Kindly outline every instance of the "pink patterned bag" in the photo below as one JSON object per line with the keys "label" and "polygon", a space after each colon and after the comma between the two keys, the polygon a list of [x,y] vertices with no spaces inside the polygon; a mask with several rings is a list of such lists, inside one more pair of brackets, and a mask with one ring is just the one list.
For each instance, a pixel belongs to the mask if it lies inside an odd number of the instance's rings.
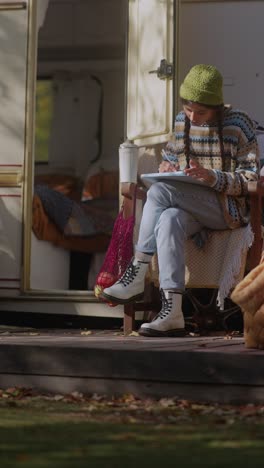
{"label": "pink patterned bag", "polygon": [[[114,226],[110,243],[103,263],[99,273],[97,276],[94,289],[95,296],[100,299],[100,295],[105,288],[110,286],[116,282],[124,273],[133,255],[133,234],[135,222],[135,213],[136,193],[134,199],[132,215],[126,219],[124,216],[124,205],[122,205],[121,209],[116,219]],[[109,303],[110,307],[117,304]]]}

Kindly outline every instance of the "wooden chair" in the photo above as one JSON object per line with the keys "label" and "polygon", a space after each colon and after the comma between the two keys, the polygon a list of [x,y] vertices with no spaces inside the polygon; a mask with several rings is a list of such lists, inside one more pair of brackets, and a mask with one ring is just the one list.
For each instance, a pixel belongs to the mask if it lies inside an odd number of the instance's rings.
{"label": "wooden chair", "polygon": [[[259,264],[261,258],[262,248],[262,231],[261,226],[264,195],[264,177],[257,182],[249,182],[248,187],[251,210],[251,225],[254,236],[254,241],[246,256],[246,263],[244,261],[242,275],[249,271]],[[153,284],[149,284],[148,292],[143,301],[124,305],[124,334],[129,335],[135,328],[135,313],[140,310],[150,315],[159,311],[160,305],[158,290]],[[208,326],[213,326],[214,318],[217,307],[216,306],[217,284],[210,285],[206,284],[198,287],[213,288],[213,293],[207,304],[203,304],[194,294],[192,285],[187,285],[188,289],[188,296],[194,308],[194,319],[200,328]],[[135,195],[139,203],[144,203],[146,196],[146,190],[132,183],[123,183],[121,186],[121,193],[124,198],[125,215],[129,216],[131,213]],[[237,306],[231,306],[221,317],[227,316],[237,310]],[[194,285],[195,289],[198,286]]]}

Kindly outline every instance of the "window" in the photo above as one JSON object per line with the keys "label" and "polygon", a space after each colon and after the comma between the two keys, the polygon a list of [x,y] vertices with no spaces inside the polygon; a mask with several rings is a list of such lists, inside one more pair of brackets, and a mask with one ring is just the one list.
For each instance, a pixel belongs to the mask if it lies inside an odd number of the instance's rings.
{"label": "window", "polygon": [[53,83],[52,79],[37,79],[36,98],[36,126],[35,133],[35,163],[48,163],[49,157],[49,145],[51,130],[51,125],[53,114]]}

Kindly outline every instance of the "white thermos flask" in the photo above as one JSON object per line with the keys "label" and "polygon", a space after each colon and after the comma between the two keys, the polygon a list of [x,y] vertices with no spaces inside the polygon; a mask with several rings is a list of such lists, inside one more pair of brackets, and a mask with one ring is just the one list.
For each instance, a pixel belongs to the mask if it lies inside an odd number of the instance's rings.
{"label": "white thermos flask", "polygon": [[127,140],[119,146],[119,164],[120,182],[130,182],[137,183],[138,156],[139,152],[139,147],[129,140]]}

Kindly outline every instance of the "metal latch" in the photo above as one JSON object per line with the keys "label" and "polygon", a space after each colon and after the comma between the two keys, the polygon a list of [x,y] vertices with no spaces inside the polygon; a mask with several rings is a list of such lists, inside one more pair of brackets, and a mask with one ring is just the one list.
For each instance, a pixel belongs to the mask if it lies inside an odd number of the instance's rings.
{"label": "metal latch", "polygon": [[173,65],[172,63],[168,63],[166,59],[162,59],[160,62],[160,66],[155,70],[149,71],[150,74],[156,73],[158,78],[162,80],[168,79],[172,79],[173,77]]}

